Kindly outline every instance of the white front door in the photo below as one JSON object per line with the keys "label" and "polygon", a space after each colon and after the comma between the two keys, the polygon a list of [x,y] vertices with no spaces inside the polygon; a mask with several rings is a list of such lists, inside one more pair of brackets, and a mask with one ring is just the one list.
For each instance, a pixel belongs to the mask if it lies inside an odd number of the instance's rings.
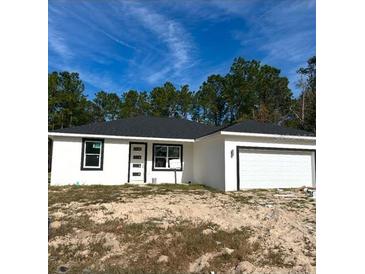
{"label": "white front door", "polygon": [[129,182],[145,182],[145,162],[146,148],[146,144],[142,143],[131,143],[130,145],[129,176]]}

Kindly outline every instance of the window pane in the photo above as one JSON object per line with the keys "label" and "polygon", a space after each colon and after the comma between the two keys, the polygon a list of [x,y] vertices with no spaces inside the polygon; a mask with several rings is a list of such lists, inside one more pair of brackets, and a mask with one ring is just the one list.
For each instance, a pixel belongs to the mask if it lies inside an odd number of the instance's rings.
{"label": "window pane", "polygon": [[155,167],[166,167],[166,158],[155,158]]}
{"label": "window pane", "polygon": [[140,168],[141,166],[141,164],[133,164],[133,167],[136,168]]}
{"label": "window pane", "polygon": [[133,151],[142,151],[142,147],[133,147]]}
{"label": "window pane", "polygon": [[141,155],[133,155],[133,159],[141,159]]}
{"label": "window pane", "polygon": [[155,146],[155,155],[158,156],[166,157],[167,155],[167,147],[165,146]]}
{"label": "window pane", "polygon": [[[169,162],[169,167],[174,168],[179,168],[181,167],[180,158],[173,157],[169,157],[168,160],[169,160],[168,164]],[[177,162],[176,161],[178,162],[178,166],[173,166],[170,164],[172,159],[173,162]]]}
{"label": "window pane", "polygon": [[134,172],[133,171],[132,176],[141,176],[141,173],[139,172]]}
{"label": "window pane", "polygon": [[86,155],[85,158],[85,166],[90,167],[98,167],[99,165],[99,155]]}
{"label": "window pane", "polygon": [[168,155],[170,157],[175,157],[179,158],[179,155],[180,147],[169,147],[168,150],[169,148]]}
{"label": "window pane", "polygon": [[100,154],[101,146],[101,142],[97,141],[93,142],[94,141],[88,141],[84,142],[86,143],[86,153],[96,154]]}

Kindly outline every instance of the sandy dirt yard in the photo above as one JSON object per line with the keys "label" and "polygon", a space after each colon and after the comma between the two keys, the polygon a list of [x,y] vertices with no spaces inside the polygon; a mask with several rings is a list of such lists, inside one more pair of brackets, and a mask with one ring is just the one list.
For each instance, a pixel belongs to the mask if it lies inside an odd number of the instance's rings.
{"label": "sandy dirt yard", "polygon": [[154,185],[140,186],[126,185],[124,186],[83,186],[49,187],[49,209],[50,225],[48,247],[49,273],[212,273],[292,273],[315,273],[316,258],[315,233],[316,229],[315,216],[316,212],[315,201],[300,190],[251,190],[227,193],[218,192],[200,185]]}

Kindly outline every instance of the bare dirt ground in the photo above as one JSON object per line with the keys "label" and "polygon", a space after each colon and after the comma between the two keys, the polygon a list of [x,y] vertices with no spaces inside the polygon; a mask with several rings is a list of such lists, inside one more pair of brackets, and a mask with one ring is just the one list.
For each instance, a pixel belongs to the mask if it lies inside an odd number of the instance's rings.
{"label": "bare dirt ground", "polygon": [[125,186],[83,186],[49,187],[49,215],[51,219],[49,238],[49,273],[208,273],[212,271],[219,273],[315,273],[316,258],[315,249],[315,201],[299,190],[251,190],[228,193],[222,193],[197,185],[179,185],[139,186],[127,185]]}

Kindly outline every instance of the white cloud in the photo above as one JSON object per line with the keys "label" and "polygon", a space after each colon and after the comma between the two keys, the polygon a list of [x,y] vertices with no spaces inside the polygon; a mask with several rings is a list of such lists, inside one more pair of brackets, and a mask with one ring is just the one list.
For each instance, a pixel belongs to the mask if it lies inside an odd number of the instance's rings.
{"label": "white cloud", "polygon": [[[204,1],[191,0],[183,1],[145,1],[111,0],[107,2],[91,1],[63,2],[50,0],[49,9],[49,47],[53,62],[56,66],[67,65],[72,68],[81,68],[86,79],[96,87],[99,81],[105,81],[104,89],[112,89],[116,86],[159,85],[166,81],[171,81],[178,84],[189,83],[198,87],[198,79],[203,79],[211,73],[226,73],[233,58],[239,55],[248,57],[247,53],[259,54],[256,58],[273,65],[291,67],[290,71],[285,67],[285,75],[293,75],[299,64],[303,65],[315,47],[312,38],[315,32],[312,26],[315,6],[314,0],[306,1],[261,1],[257,0],[247,1],[220,1],[216,0]],[[236,47],[225,56],[231,54],[231,58],[219,61],[213,56],[211,60],[201,60],[204,48],[198,48],[190,29],[198,30],[202,21],[207,31],[214,31],[215,25],[233,19],[241,23],[244,29],[240,29],[238,24],[232,24],[227,31],[232,33],[232,37],[240,43],[241,47]],[[97,73],[105,76],[98,78]],[[94,69],[95,65],[100,67]]]}
{"label": "white cloud", "polygon": [[295,90],[296,74],[296,70],[301,66],[305,65],[306,61],[315,53],[315,0],[306,1],[300,0],[285,0],[277,3],[271,2],[266,6],[262,7],[260,12],[255,14],[257,16],[246,16],[244,17],[249,26],[250,31],[246,32],[237,30],[232,32],[232,36],[239,41],[244,50],[250,47],[255,47],[265,56],[260,60],[264,63],[275,65],[280,64],[286,75],[289,79],[291,88]]}
{"label": "white cloud", "polygon": [[[87,62],[95,62],[104,65],[121,62],[122,74],[116,81],[126,83],[136,81],[136,74],[143,81],[153,84],[168,80],[174,81],[188,76],[187,70],[196,64],[196,49],[191,35],[180,22],[160,11],[150,3],[134,1],[111,1],[102,4],[88,1],[82,1],[72,6],[66,2],[60,6],[59,2],[53,2],[49,8],[49,17],[56,19],[49,22],[49,36],[50,50],[61,57],[61,62],[67,58],[67,64],[76,67],[78,60],[87,60]],[[116,45],[121,46],[117,50]]]}
{"label": "white cloud", "polygon": [[[167,47],[167,52],[156,52],[159,57],[163,58],[155,61],[160,65],[152,64],[152,69],[147,76],[147,79],[151,84],[165,78],[169,73],[171,77],[175,77],[191,66],[192,56],[194,53],[194,47],[191,36],[180,23],[162,14],[155,11],[151,8],[148,8],[135,2],[124,2],[125,7],[124,12],[138,24],[142,24],[143,28],[154,34],[154,42],[160,41]],[[144,70],[148,73],[148,68]]]}
{"label": "white cloud", "polygon": [[71,58],[73,56],[72,52],[68,46],[66,42],[60,33],[55,30],[51,27],[49,27],[49,33],[48,37],[49,47],[56,53],[62,58],[65,59]]}

